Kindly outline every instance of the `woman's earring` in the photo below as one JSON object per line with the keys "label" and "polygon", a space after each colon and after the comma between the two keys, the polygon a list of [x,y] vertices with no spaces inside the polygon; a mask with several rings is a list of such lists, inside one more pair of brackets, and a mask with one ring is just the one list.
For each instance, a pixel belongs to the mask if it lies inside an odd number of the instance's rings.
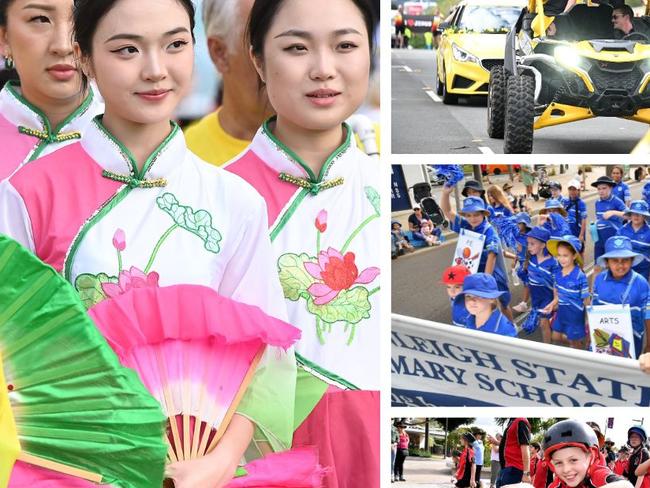
{"label": "woman's earring", "polygon": [[8,55],[5,59],[4,65],[7,70],[10,70],[14,68],[14,64],[13,57],[10,55]]}

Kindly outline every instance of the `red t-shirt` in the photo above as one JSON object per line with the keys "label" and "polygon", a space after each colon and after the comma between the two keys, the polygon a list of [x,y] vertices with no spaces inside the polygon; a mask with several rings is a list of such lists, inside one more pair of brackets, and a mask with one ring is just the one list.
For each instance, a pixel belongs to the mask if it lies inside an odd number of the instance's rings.
{"label": "red t-shirt", "polygon": [[521,451],[521,445],[529,445],[531,438],[530,423],[524,418],[515,418],[509,423],[504,432],[502,440],[499,447],[500,464],[502,468],[509,467],[513,467],[518,469],[524,471],[523,461]]}
{"label": "red t-shirt", "polygon": [[626,470],[627,472],[629,460],[620,460],[620,459],[615,461],[614,468],[614,473],[618,475],[623,475],[623,474]]}
{"label": "red t-shirt", "polygon": [[470,469],[472,464],[474,460],[474,453],[472,447],[465,447],[460,457],[459,462],[458,468],[456,474],[456,479],[460,480],[463,479],[466,474],[465,471],[466,469]]}

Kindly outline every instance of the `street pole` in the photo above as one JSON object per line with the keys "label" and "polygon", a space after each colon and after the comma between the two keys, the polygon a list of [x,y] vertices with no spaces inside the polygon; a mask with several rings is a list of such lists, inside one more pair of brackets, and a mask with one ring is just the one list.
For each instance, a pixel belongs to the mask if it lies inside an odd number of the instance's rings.
{"label": "street pole", "polygon": [[448,418],[445,418],[445,433],[444,446],[443,459],[446,459],[447,455],[447,451],[448,433]]}
{"label": "street pole", "polygon": [[429,418],[425,418],[425,450],[429,452]]}

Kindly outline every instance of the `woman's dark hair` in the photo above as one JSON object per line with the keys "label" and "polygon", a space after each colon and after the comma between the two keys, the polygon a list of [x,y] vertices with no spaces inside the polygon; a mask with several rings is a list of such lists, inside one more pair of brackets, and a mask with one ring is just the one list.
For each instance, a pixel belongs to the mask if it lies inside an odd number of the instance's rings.
{"label": "woman's dark hair", "polygon": [[[82,55],[90,55],[92,51],[92,40],[100,21],[115,5],[120,0],[75,0],[73,9],[74,27],[74,39],[79,45]],[[192,37],[194,40],[195,12],[194,6],[191,0],[176,0],[186,11],[189,17]],[[5,0],[0,0],[3,4]]]}
{"label": "woman's dark hair", "polygon": [[9,7],[14,0],[0,0],[0,26],[6,26],[7,22],[7,12]]}
{"label": "woman's dark hair", "polygon": [[[263,54],[263,49],[264,41],[274,19],[284,2],[283,0],[256,0],[251,10],[248,22],[246,34],[252,48],[253,55],[261,57]],[[374,41],[375,15],[374,10],[369,0],[351,0],[362,14],[366,25],[370,49],[371,53],[373,51]]]}

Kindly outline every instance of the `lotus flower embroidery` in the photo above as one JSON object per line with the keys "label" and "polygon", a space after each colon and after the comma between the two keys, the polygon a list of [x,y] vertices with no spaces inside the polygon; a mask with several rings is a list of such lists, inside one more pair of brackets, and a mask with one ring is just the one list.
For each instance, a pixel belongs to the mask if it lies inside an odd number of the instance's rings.
{"label": "lotus flower embroidery", "polygon": [[344,255],[330,246],[326,251],[321,251],[318,257],[318,263],[307,262],[303,265],[310,275],[321,282],[312,284],[307,290],[313,298],[316,305],[323,305],[329,303],[337,297],[341,291],[350,289],[354,284],[369,284],[379,275],[379,267],[369,267],[359,273],[355,261],[355,254],[349,251]]}
{"label": "lotus flower embroidery", "polygon": [[123,294],[132,289],[151,287],[158,287],[159,275],[157,272],[144,273],[144,272],[134,266],[133,266],[128,270],[124,270],[120,272],[117,284],[111,283],[110,282],[102,283],[102,289],[108,298],[113,298]]}

